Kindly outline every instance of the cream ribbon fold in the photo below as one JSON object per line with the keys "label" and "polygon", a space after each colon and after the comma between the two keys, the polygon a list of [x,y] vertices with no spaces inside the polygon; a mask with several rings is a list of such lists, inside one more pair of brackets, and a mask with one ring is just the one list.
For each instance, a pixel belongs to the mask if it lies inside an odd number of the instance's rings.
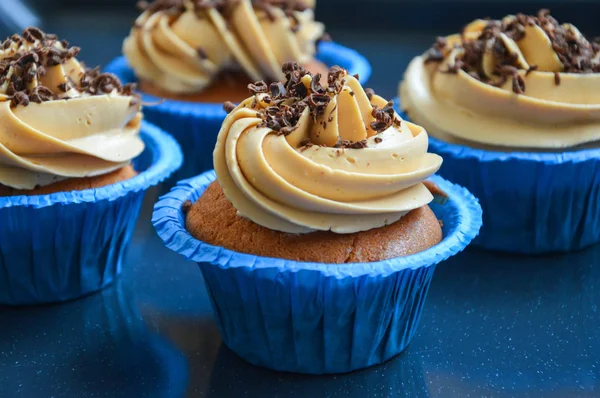
{"label": "cream ribbon fold", "polygon": [[[600,140],[600,73],[566,73],[545,31],[537,25],[527,25],[523,38],[516,41],[503,34],[501,40],[506,50],[517,60],[519,74],[525,83],[525,93],[517,94],[512,91],[513,78],[509,78],[505,83],[497,87],[477,79],[462,70],[455,74],[444,72],[462,53],[463,39],[460,35],[448,36],[444,62],[440,64],[425,62],[425,56],[416,57],[409,66],[400,87],[402,105],[413,121],[422,125],[434,136],[450,141],[463,141],[484,145],[518,148],[556,149],[572,147]],[[464,41],[477,40],[488,22],[477,20],[464,29]],[[483,74],[492,81],[496,78],[493,74],[495,62],[493,51],[489,45],[483,59]],[[563,28],[580,38],[586,40],[573,25],[563,24]],[[600,51],[595,56],[595,62],[600,63]],[[515,17],[509,16],[503,21],[510,22]],[[529,68],[534,65],[538,68],[527,73]]]}
{"label": "cream ribbon fold", "polygon": [[311,60],[316,52],[316,42],[324,33],[324,25],[314,21],[314,12],[310,7],[303,11],[293,11],[290,17],[279,7],[271,6],[269,14],[253,7],[251,0],[241,0],[233,5],[227,20],[216,8],[197,10],[191,1],[185,0],[185,12],[174,14],[168,10],[151,13],[147,11],[140,15],[123,45],[123,52],[139,78],[150,82],[166,91],[183,94],[200,92],[212,82],[217,73],[225,69],[242,69],[252,81],[265,80],[282,80],[281,65],[287,62],[305,63]]}
{"label": "cream ribbon fold", "polygon": [[[422,182],[438,170],[443,160],[439,156],[427,153],[428,137],[424,128],[402,120],[400,127],[392,126],[377,134],[369,126],[374,120],[372,113],[374,105],[380,108],[388,103],[380,97],[374,95],[370,101],[355,77],[347,76],[342,91],[334,96],[325,112],[314,120],[306,107],[292,133],[286,136],[261,125],[260,110],[268,106],[263,100],[264,94],[247,99],[228,115],[219,134],[214,154],[214,166],[219,181],[226,195],[241,215],[264,227],[284,232],[301,234],[319,230],[330,230],[337,233],[348,234],[380,227],[396,222],[410,211],[430,203],[433,197]],[[341,140],[366,141],[365,147],[360,149],[337,148],[330,145]]]}

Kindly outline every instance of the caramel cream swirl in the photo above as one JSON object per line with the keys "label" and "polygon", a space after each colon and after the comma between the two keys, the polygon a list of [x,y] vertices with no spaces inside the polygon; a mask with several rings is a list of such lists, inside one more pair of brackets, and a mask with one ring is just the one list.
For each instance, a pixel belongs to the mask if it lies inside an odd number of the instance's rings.
{"label": "caramel cream swirl", "polygon": [[571,147],[600,140],[600,45],[590,42],[571,24],[560,24],[543,9],[536,17],[521,15],[505,17],[502,21],[475,21],[467,26],[462,33],[439,39],[435,46],[426,54],[412,60],[400,89],[403,106],[414,122],[422,124],[433,135],[446,140],[504,147],[549,149]]}
{"label": "caramel cream swirl", "polygon": [[290,61],[305,63],[312,59],[316,51],[316,41],[324,34],[324,25],[314,21],[313,2],[304,4],[300,1],[234,0],[157,0],[146,9],[137,20],[123,46],[123,52],[139,78],[150,82],[168,92],[185,94],[200,92],[212,82],[218,72],[229,69],[241,69],[253,80],[283,80],[279,65]]}
{"label": "caramel cream swirl", "polygon": [[30,189],[68,178],[101,175],[125,166],[144,150],[144,144],[138,136],[141,120],[140,103],[131,86],[123,87],[115,76],[87,69],[74,58],[80,50],[76,47],[70,48],[66,41],[58,41],[55,36],[46,34],[35,28],[28,28],[21,36],[15,35],[4,42],[0,54],[0,184],[19,189]]}
{"label": "caramel cream swirl", "polygon": [[255,94],[233,109],[223,123],[214,153],[215,172],[225,193],[241,215],[264,227],[288,233],[307,233],[317,230],[329,230],[345,234],[381,227],[395,222],[412,210],[428,204],[433,198],[422,182],[438,170],[443,160],[439,156],[427,153],[428,137],[424,128],[401,120],[388,102],[376,95],[365,92],[358,81],[341,68],[331,68],[327,89],[320,86],[318,79],[297,65],[284,65],[287,82],[274,84],[269,88],[263,83],[250,86]]}

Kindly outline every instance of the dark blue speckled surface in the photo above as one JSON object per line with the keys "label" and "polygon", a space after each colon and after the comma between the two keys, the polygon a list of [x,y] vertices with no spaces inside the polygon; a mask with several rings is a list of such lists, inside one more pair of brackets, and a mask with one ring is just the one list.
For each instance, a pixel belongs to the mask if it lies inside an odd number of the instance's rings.
{"label": "dark blue speckled surface", "polygon": [[[124,276],[119,283],[100,294],[63,305],[21,309],[0,309],[0,397],[307,397],[454,397],[458,396],[489,397],[539,396],[552,397],[592,397],[600,395],[600,344],[596,335],[599,325],[600,246],[579,253],[556,257],[522,258],[470,249],[437,267],[417,336],[407,350],[397,358],[381,366],[352,374],[329,377],[308,377],[275,373],[248,365],[222,346],[201,276],[195,264],[186,262],[163,247],[147,219],[140,221]],[[147,201],[146,215],[153,198],[151,194]]]}
{"label": "dark blue speckled surface", "polygon": [[[572,255],[524,258],[470,250],[437,267],[417,336],[402,355],[382,366],[348,375],[329,377],[310,377],[273,373],[244,363],[222,345],[199,269],[165,249],[149,224],[150,210],[157,192],[150,193],[128,257],[128,265],[120,282],[102,293],[65,305],[20,309],[0,308],[0,397],[52,398],[56,397],[432,397],[600,397],[600,310],[600,246]],[[359,33],[333,32],[336,40],[360,50],[374,62],[374,76],[370,85],[387,97],[395,96],[397,83],[408,60],[428,45],[435,34],[378,33],[367,37]],[[82,56],[90,64],[105,63],[117,54],[132,15],[112,16],[111,23],[101,15],[74,18],[66,13],[48,23],[49,28],[84,48]]]}

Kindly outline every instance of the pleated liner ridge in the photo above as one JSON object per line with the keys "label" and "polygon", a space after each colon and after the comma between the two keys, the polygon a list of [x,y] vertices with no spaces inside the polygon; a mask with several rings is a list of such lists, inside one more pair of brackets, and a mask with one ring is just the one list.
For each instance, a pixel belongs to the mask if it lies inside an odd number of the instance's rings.
{"label": "pleated liner ridge", "polygon": [[134,162],[134,166],[140,173],[134,178],[104,187],[79,191],[36,196],[17,196],[0,198],[0,288],[0,305],[27,305],[58,302],[77,298],[99,290],[111,283],[121,272],[125,254],[136,224],[146,189],[161,182],[182,164],[181,150],[173,138],[145,121],[140,134],[146,145],[146,149]]}
{"label": "pleated liner ridge", "polygon": [[[144,107],[144,113],[147,120],[173,135],[181,145],[184,151],[185,159],[184,165],[169,180],[171,186],[181,179],[191,177],[213,168],[213,152],[216,142],[217,135],[226,116],[222,103],[196,103],[172,100],[163,101],[159,98],[148,94],[142,94],[143,101],[151,105]],[[371,67],[368,61],[361,55],[353,50],[332,42],[325,42],[320,44],[316,56],[320,61],[329,66],[338,65],[348,70],[351,75],[359,74],[361,83],[366,83],[371,74]],[[136,78],[125,57],[119,57],[107,66],[106,71],[113,73],[119,77],[124,84],[136,82]]]}
{"label": "pleated liner ridge", "polygon": [[585,149],[562,152],[504,152],[476,149],[461,145],[448,143],[429,136],[430,150],[444,158],[444,164],[439,173],[443,177],[469,189],[479,200],[483,209],[483,226],[480,234],[473,243],[485,249],[526,254],[538,254],[579,250],[600,242],[600,153],[600,148]]}
{"label": "pleated liner ridge", "polygon": [[190,180],[182,181],[156,204],[153,219],[157,231],[168,247],[200,265],[225,344],[245,360],[257,365],[280,371],[316,374],[343,373],[381,363],[398,354],[408,345],[415,333],[436,264],[463,250],[477,234],[481,225],[481,209],[477,201],[469,192],[438,177],[432,178],[451,198],[443,202],[433,202],[431,207],[443,224],[444,239],[441,243],[421,253],[379,262],[356,264],[331,264],[305,263],[238,253],[196,240],[186,230],[182,205],[186,200],[196,201],[216,176],[211,171]]}

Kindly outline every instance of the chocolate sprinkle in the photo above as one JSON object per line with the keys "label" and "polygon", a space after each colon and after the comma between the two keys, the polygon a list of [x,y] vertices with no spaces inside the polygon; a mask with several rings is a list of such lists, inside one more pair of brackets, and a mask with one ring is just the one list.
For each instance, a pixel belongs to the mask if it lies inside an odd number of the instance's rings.
{"label": "chocolate sprinkle", "polygon": [[526,76],[527,76],[531,73],[538,70],[539,69],[538,65],[531,65],[528,70],[527,69]]}
{"label": "chocolate sprinkle", "polygon": [[208,59],[208,55],[206,51],[202,48],[197,48],[196,51],[199,57],[203,60],[204,60]]}
{"label": "chocolate sprinkle", "polygon": [[237,106],[233,103],[229,101],[228,101],[223,104],[223,108],[227,114],[231,113],[236,107]]}
{"label": "chocolate sprinkle", "polygon": [[333,147],[337,148],[352,149],[361,149],[366,148],[368,144],[367,140],[355,141],[341,140]]}
{"label": "chocolate sprinkle", "polygon": [[[320,83],[321,74],[314,75],[296,63],[287,63],[281,68],[286,77],[285,83],[272,83],[268,88],[265,82],[261,81],[248,85],[251,94],[255,96],[249,106],[253,109],[257,108],[259,102],[269,105],[264,109],[257,110],[257,116],[263,120],[257,127],[270,129],[281,135],[287,136],[295,131],[300,118],[308,108],[312,122],[319,120],[320,126],[326,130],[328,123],[333,123],[336,106],[329,110],[329,114],[324,115],[333,98],[343,90],[348,73],[345,69],[335,66],[330,69],[327,77],[328,85],[325,89]],[[372,115],[375,120],[370,124],[370,128],[378,133],[383,131],[394,125],[399,127],[402,121],[397,116],[393,108],[393,103],[389,102],[381,109],[374,108]],[[367,146],[367,140],[362,140],[357,142],[341,141],[335,146],[342,149],[346,148],[359,149]],[[373,99],[374,91],[366,89],[369,98]],[[310,84],[307,83],[306,76],[310,76]],[[356,95],[351,90],[350,95]]]}
{"label": "chocolate sprinkle", "polygon": [[[281,9],[285,15],[293,20],[292,29],[298,29],[298,21],[294,14],[296,12],[302,12],[309,8],[307,4],[301,0],[252,0],[251,2],[254,9],[262,11],[269,20],[273,21],[277,18],[274,9]],[[140,11],[152,14],[159,12],[165,12],[171,15],[179,15],[185,12],[185,0],[156,0],[152,2],[144,1],[139,1],[136,6]],[[224,15],[226,20],[231,16],[233,8],[239,3],[239,0],[190,0],[196,13],[201,17],[208,9],[215,9]]]}
{"label": "chocolate sprinkle", "polygon": [[444,60],[444,51],[447,45],[447,39],[443,37],[438,37],[435,43],[425,55],[425,63],[440,62]]}
{"label": "chocolate sprinkle", "polygon": [[374,107],[372,114],[375,119],[370,126],[372,129],[378,133],[386,130],[396,123],[399,127],[399,122],[395,117],[395,112],[393,106],[393,101],[389,101],[386,106],[381,109]]}
{"label": "chocolate sprinkle", "polygon": [[259,94],[266,93],[269,91],[269,87],[266,82],[262,81],[260,81],[253,84],[252,83],[248,85],[248,88],[251,94],[254,95]]}
{"label": "chocolate sprinkle", "polygon": [[[448,66],[442,73],[458,73],[461,69],[474,78],[485,83],[498,87],[503,86],[508,80],[512,78],[512,91],[518,94],[523,94],[526,90],[524,77],[520,72],[520,67],[516,54],[511,53],[501,38],[502,33],[517,42],[525,38],[525,27],[536,25],[543,29],[549,39],[555,52],[563,66],[566,73],[600,73],[600,63],[596,59],[600,50],[600,44],[593,41],[591,43],[568,25],[564,26],[551,16],[549,10],[542,9],[535,16],[519,14],[515,17],[500,21],[489,20],[477,38],[473,39],[467,39],[463,30],[463,41],[461,45],[464,50],[456,59],[454,64]],[[425,63],[443,61],[447,51],[447,39],[439,38],[425,55]],[[483,62],[484,54],[491,47],[496,63],[495,68],[491,77],[484,73]],[[537,65],[533,65],[525,72],[525,76],[539,69]],[[554,73],[555,84],[559,86],[561,78],[559,73]]]}
{"label": "chocolate sprinkle", "polygon": [[[115,91],[119,94],[130,96],[135,96],[132,85],[123,86],[116,76],[107,73],[101,74],[98,69],[91,70],[85,68],[82,63],[83,73],[78,84],[69,79],[55,87],[56,93],[49,88],[41,85],[36,79],[46,76],[48,68],[64,64],[72,58],[78,55],[80,51],[80,47],[70,47],[67,41],[59,41],[56,35],[46,34],[38,28],[31,27],[24,30],[22,36],[14,35],[4,41],[2,46],[4,50],[8,51],[0,61],[0,82],[5,83],[8,79],[6,94],[11,97],[11,106],[27,106],[30,102],[39,103],[59,99],[69,99],[64,94],[73,88],[81,93],[85,93],[93,95],[108,94]],[[28,43],[28,47],[22,47],[23,43]]]}
{"label": "chocolate sprinkle", "polygon": [[18,92],[16,93],[15,93],[11,101],[12,106],[16,106],[21,105],[26,106],[29,104],[30,100],[28,95],[23,92]]}

